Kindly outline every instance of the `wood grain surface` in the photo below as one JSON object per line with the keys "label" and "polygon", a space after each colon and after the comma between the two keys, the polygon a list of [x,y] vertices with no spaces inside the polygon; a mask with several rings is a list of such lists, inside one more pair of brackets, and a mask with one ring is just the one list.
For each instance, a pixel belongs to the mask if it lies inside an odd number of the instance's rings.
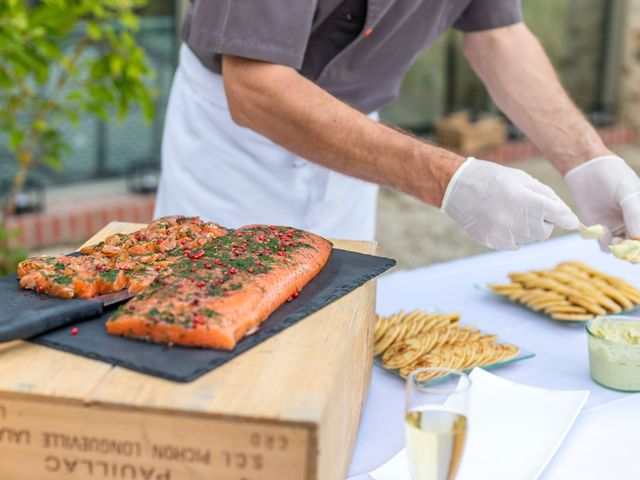
{"label": "wood grain surface", "polygon": [[[66,479],[239,480],[340,479],[345,478],[356,436],[372,368],[372,328],[375,315],[375,279],[221,367],[188,384],[175,383],[81,357],[20,341],[0,345],[0,477],[15,480]],[[96,243],[112,233],[130,233],[144,225],[112,222],[85,244]],[[334,241],[335,247],[371,254],[378,250],[374,242]]]}

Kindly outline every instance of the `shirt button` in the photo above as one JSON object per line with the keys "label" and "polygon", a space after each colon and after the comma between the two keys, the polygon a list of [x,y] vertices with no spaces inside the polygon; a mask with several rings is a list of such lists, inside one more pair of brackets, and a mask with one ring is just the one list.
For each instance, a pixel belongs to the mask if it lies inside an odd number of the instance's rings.
{"label": "shirt button", "polygon": [[347,15],[346,13],[345,19],[350,22],[353,18],[352,14],[348,13]]}

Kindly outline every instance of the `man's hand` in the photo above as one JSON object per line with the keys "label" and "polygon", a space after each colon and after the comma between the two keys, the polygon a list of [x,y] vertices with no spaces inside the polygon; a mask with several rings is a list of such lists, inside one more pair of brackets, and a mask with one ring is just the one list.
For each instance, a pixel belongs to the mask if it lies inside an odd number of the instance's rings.
{"label": "man's hand", "polygon": [[574,230],[578,228],[579,221],[568,206],[548,187],[523,171],[498,165],[490,162],[469,158],[454,175],[446,191],[441,210],[447,213],[477,242],[490,248],[514,250],[525,244],[548,239],[555,225],[565,229]]}
{"label": "man's hand", "polygon": [[605,236],[601,241],[601,247],[608,250],[608,245],[622,238],[640,238],[640,180],[636,174],[622,158],[614,156],[604,156],[595,158],[570,170],[565,177],[566,182],[577,204],[578,209],[583,221],[588,224],[602,224],[605,228]]}

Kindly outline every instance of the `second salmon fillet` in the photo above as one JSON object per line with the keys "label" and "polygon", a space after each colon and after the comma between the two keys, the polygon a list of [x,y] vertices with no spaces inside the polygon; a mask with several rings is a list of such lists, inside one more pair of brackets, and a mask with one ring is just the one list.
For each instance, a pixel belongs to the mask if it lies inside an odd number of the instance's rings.
{"label": "second salmon fillet", "polygon": [[330,242],[314,234],[285,227],[257,225],[230,231],[227,235],[211,239],[203,246],[182,251],[183,256],[172,263],[140,294],[117,311],[107,322],[107,331],[111,334],[157,342],[195,347],[231,350],[241,338],[255,329],[275,310],[286,301],[298,295],[298,291],[320,272],[328,260],[332,249]]}

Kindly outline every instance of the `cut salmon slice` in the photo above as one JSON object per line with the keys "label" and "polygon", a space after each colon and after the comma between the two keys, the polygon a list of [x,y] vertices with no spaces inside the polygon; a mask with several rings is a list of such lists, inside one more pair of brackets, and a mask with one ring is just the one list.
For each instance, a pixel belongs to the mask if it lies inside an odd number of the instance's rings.
{"label": "cut salmon slice", "polygon": [[[132,234],[117,234],[111,235],[101,242],[81,249],[79,257],[62,256],[54,257],[34,257],[20,263],[17,270],[22,288],[37,290],[44,293],[69,298],[76,296],[82,298],[91,298],[97,295],[127,289],[134,293],[140,292],[153,281],[159,271],[174,262],[182,247],[181,242],[188,246],[199,246],[218,236],[227,234],[228,230],[212,222],[204,222],[197,217],[166,217],[158,219],[142,229]],[[40,272],[36,274],[29,273],[33,271]]]}

